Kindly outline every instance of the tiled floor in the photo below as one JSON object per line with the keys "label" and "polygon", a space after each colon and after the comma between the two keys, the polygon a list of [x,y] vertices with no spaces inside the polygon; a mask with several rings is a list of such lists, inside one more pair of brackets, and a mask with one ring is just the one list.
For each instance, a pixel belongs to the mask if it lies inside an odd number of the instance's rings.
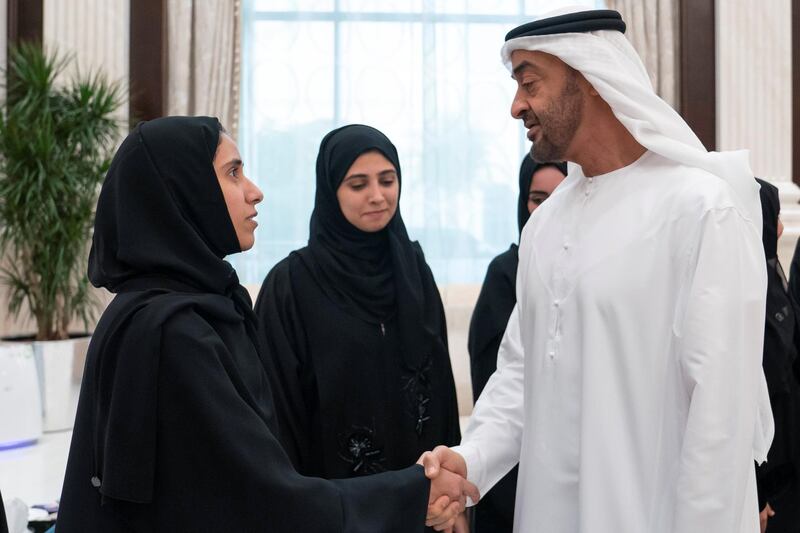
{"label": "tiled floor", "polygon": [[61,492],[72,431],[45,433],[38,443],[27,447],[0,451],[0,490],[4,500],[9,501],[14,498],[19,498],[28,505],[49,503],[59,498]]}

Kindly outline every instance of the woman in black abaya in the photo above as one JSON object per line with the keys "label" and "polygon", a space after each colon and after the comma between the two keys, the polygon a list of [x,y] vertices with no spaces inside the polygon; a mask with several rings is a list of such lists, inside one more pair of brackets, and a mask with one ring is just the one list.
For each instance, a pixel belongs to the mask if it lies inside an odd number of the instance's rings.
{"label": "woman in black abaya", "polygon": [[[261,344],[250,300],[225,256],[253,246],[256,206],[262,194],[242,173],[242,163],[236,146],[213,117],[169,117],[140,124],[125,140],[115,156],[99,197],[89,268],[91,283],[117,294],[98,322],[89,350],[58,517],[58,533],[202,531],[330,532],[422,531],[429,485],[419,466],[351,482],[314,479],[298,475],[276,438],[277,427],[269,383],[262,361]],[[438,495],[445,478],[435,478],[432,495]]]}
{"label": "woman in black abaya", "polygon": [[355,477],[397,468],[439,444],[455,445],[460,439],[456,395],[447,346],[446,325],[440,296],[419,244],[409,239],[398,206],[402,173],[395,147],[381,132],[368,126],[350,125],[332,131],[322,140],[316,164],[317,185],[308,246],[296,251],[276,265],[267,276],[254,308],[266,336],[272,374],[282,443],[300,473],[329,478]]}
{"label": "woman in black abaya", "polygon": [[[518,261],[518,244],[511,244],[510,248],[493,259],[490,264],[470,322],[468,348],[470,356],[473,398],[476,402],[497,365],[497,353],[510,316],[516,302],[516,277]],[[518,225],[520,234],[531,214],[553,191],[567,174],[566,163],[537,164],[527,154],[522,161],[519,173],[519,192],[517,208]],[[475,529],[477,533],[503,533],[512,531],[517,477],[516,467],[488,492],[475,510]]]}
{"label": "woman in black abaya", "polygon": [[777,256],[777,243],[783,228],[779,220],[780,206],[778,188],[762,180],[757,180],[761,186],[760,192],[763,221],[763,243],[767,264],[768,284],[763,364],[775,425],[775,434],[766,462],[756,469],[762,529],[766,521],[766,532],[771,533],[800,533],[800,425],[800,386],[793,371],[797,363],[798,321],[783,271]]}

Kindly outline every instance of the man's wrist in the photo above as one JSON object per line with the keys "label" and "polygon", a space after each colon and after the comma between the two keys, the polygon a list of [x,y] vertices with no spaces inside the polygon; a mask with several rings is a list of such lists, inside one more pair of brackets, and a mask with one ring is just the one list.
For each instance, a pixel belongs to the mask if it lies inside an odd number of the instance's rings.
{"label": "man's wrist", "polygon": [[481,486],[481,479],[482,467],[480,454],[478,448],[469,444],[462,444],[458,446],[451,447],[452,451],[461,455],[465,462],[467,470],[467,480],[471,482],[480,488]]}

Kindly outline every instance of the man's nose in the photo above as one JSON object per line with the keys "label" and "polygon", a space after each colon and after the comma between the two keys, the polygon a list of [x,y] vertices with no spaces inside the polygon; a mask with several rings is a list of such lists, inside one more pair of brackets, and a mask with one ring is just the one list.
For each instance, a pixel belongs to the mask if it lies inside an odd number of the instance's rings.
{"label": "man's nose", "polygon": [[513,99],[510,112],[513,118],[518,119],[524,119],[524,114],[529,108],[526,100],[520,94],[520,90],[518,89]]}

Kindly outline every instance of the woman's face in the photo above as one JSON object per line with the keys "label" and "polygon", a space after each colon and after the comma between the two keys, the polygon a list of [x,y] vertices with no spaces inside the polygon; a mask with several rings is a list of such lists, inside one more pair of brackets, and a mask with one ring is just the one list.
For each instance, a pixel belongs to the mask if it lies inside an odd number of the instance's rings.
{"label": "woman's face", "polygon": [[242,251],[249,250],[255,243],[255,230],[258,224],[255,220],[257,213],[255,205],[263,200],[263,195],[256,185],[243,174],[243,163],[236,144],[227,134],[221,133],[219,143],[213,164],[227,207],[230,218],[233,224],[240,247]]}
{"label": "woman's face", "polygon": [[382,230],[392,219],[397,209],[399,190],[399,183],[395,166],[378,151],[370,151],[359,156],[351,165],[337,191],[337,197],[341,211],[348,222],[360,230],[366,232],[376,232]]}
{"label": "woman's face", "polygon": [[529,213],[531,213],[548,198],[565,177],[558,168],[551,166],[546,166],[540,168],[534,172],[530,185],[527,206]]}

